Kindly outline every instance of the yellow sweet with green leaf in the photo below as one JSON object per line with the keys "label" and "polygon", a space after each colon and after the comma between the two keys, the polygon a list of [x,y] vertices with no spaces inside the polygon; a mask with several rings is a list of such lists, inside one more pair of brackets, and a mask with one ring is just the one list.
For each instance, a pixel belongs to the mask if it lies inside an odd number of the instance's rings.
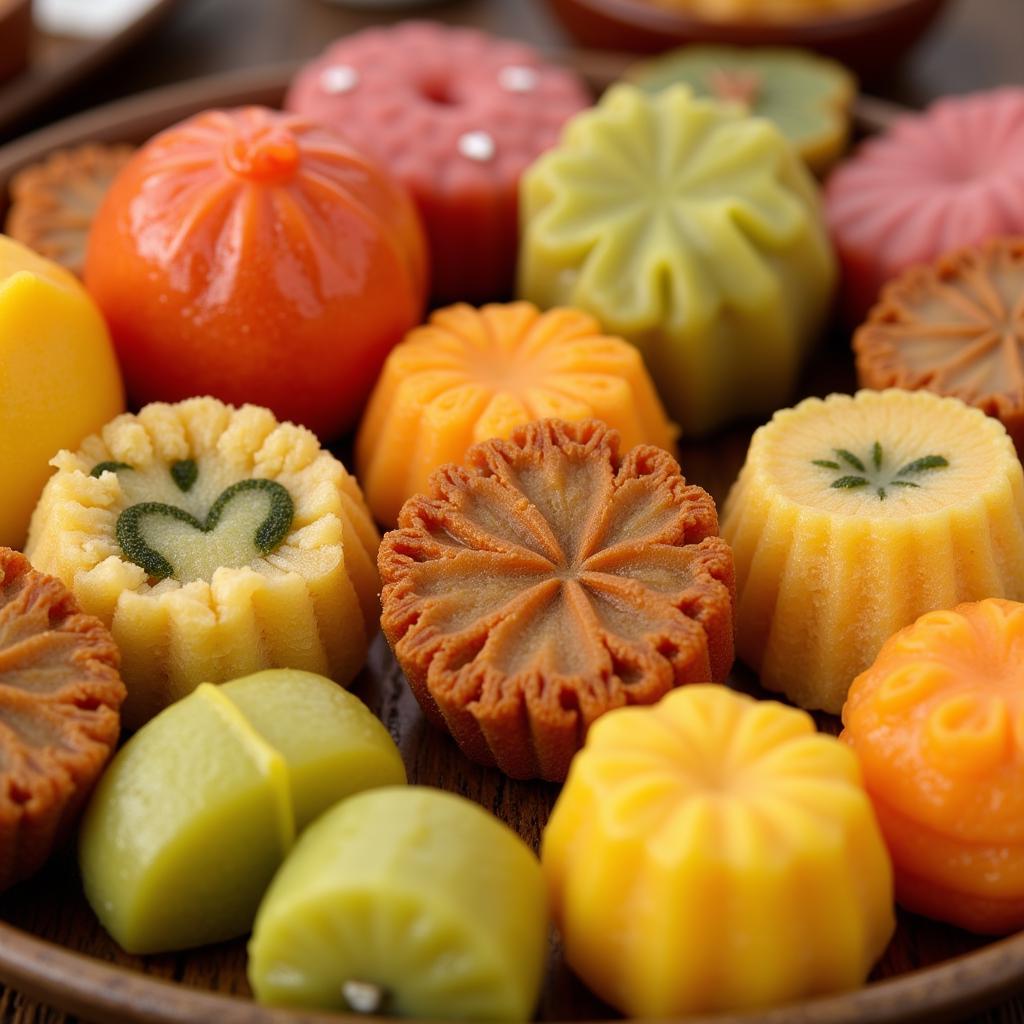
{"label": "yellow sweet with green leaf", "polygon": [[688,434],[707,432],[734,419],[773,411],[790,399],[807,352],[816,339],[829,310],[836,277],[835,262],[821,218],[817,188],[805,166],[775,126],[763,118],[748,117],[733,105],[696,97],[682,85],[651,95],[630,84],[611,88],[597,107],[577,115],[567,126],[560,145],[534,162],[521,181],[522,243],[519,270],[519,293],[540,307],[573,306],[596,315],[605,329],[639,346],[668,411]]}
{"label": "yellow sweet with green leaf", "polygon": [[31,513],[51,471],[49,461],[59,449],[78,446],[82,439],[125,408],[121,377],[103,317],[79,282],[68,272],[6,236],[0,234],[0,462],[4,476],[0,509],[0,545],[21,549],[24,543]]}
{"label": "yellow sweet with green leaf", "polygon": [[219,686],[205,684],[146,724],[117,754],[97,787],[84,818],[80,838],[80,864],[86,896],[103,925],[127,952],[146,953],[186,948],[233,938],[249,930],[264,891],[301,831],[323,811],[345,797],[362,790],[406,782],[401,756],[386,729],[358,699],[324,677],[300,671],[269,670]]}

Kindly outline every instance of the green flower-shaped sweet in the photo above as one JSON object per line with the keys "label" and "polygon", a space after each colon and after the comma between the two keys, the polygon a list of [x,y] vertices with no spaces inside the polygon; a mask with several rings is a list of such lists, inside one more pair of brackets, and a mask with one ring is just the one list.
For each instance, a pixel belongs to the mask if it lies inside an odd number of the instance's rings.
{"label": "green flower-shaped sweet", "polygon": [[856,93],[856,80],[841,64],[797,48],[738,48],[719,46],[689,46],[642,62],[630,70],[628,79],[647,91],[656,92],[678,83],[690,86],[696,94],[738,104],[748,113],[773,120],[812,170],[821,174],[838,159],[846,145],[850,127],[850,108]]}
{"label": "green flower-shaped sweet", "polygon": [[642,350],[672,416],[690,432],[705,431],[737,417],[771,411],[789,400],[805,353],[828,309],[835,277],[834,262],[820,217],[816,188],[805,167],[776,128],[764,119],[746,116],[734,106],[697,98],[680,85],[652,95],[625,84],[611,89],[599,105],[570,121],[560,146],[541,157],[524,175],[521,194],[524,233],[520,266],[520,291],[540,306],[574,305],[598,316],[607,331],[625,336]]}

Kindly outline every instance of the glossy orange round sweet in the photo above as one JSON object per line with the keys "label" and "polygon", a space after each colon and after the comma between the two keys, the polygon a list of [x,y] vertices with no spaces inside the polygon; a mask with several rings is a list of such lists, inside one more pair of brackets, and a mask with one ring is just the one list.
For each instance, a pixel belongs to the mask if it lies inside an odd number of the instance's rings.
{"label": "glossy orange round sweet", "polygon": [[894,861],[897,899],[910,909],[983,933],[1001,933],[1024,927],[1024,603],[989,599],[926,614],[886,642],[874,664],[853,682],[843,714],[844,739],[858,754],[878,818]]}
{"label": "glossy orange round sweet", "polygon": [[257,403],[328,438],[352,426],[390,348],[422,317],[427,282],[425,241],[415,208],[402,188],[335,133],[301,117],[254,107],[203,113],[160,134],[140,150],[115,181],[93,225],[86,258],[85,283],[107,317],[131,397],[137,404],[209,394],[231,403]]}

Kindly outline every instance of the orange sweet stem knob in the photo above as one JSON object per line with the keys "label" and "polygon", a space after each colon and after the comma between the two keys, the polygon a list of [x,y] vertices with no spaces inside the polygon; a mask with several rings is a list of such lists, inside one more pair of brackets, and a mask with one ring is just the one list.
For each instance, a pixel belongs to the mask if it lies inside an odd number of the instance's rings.
{"label": "orange sweet stem knob", "polygon": [[236,136],[227,143],[224,150],[225,163],[230,171],[237,176],[257,184],[284,184],[294,177],[299,167],[300,155],[298,144],[287,132],[274,128],[261,128],[252,133]]}

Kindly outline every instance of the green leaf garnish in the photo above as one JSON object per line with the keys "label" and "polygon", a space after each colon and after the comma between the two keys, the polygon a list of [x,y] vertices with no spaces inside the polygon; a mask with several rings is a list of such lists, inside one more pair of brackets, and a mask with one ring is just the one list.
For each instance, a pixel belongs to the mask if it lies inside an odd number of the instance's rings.
{"label": "green leaf garnish", "polygon": [[846,462],[851,466],[861,472],[866,472],[866,468],[863,462],[855,455],[851,452],[845,449],[833,449],[836,455]]}
{"label": "green leaf garnish", "polygon": [[856,488],[868,485],[869,481],[865,477],[848,475],[840,478],[834,481],[831,485],[832,488],[845,489],[849,489]]}
{"label": "green leaf garnish", "polygon": [[824,468],[836,470],[841,469],[840,464],[834,461],[828,460],[812,460],[812,464]]}
{"label": "green leaf garnish", "polygon": [[929,455],[917,459],[907,464],[898,471],[897,476],[903,476],[909,474],[914,474],[932,469],[948,467],[949,463],[947,459],[940,455]]}
{"label": "green leaf garnish", "polygon": [[171,475],[179,489],[183,492],[188,492],[195,483],[198,476],[198,467],[193,459],[175,461],[170,468]]}

